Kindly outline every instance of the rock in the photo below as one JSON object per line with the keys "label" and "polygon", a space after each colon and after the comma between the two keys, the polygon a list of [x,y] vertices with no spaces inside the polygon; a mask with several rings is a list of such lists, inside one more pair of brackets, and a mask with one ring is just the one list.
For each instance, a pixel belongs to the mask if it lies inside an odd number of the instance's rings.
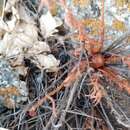
{"label": "rock", "polygon": [[13,70],[7,61],[3,59],[0,59],[0,105],[3,106],[8,107],[6,108],[11,108],[18,107],[18,103],[22,101],[26,101],[28,96],[28,91],[26,87],[26,83],[24,81],[20,81],[19,76],[17,72]]}

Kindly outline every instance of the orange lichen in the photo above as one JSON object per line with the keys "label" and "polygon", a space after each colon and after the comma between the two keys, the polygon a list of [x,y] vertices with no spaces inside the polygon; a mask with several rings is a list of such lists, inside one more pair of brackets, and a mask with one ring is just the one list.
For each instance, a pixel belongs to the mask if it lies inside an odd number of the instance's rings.
{"label": "orange lichen", "polygon": [[118,20],[114,20],[112,24],[112,26],[115,30],[120,31],[126,31],[126,26],[124,22]]}
{"label": "orange lichen", "polygon": [[90,0],[73,0],[74,7],[75,6],[80,6],[81,8],[89,5],[90,4]]}
{"label": "orange lichen", "polygon": [[19,94],[19,92],[17,88],[13,86],[9,86],[11,87],[4,87],[0,88],[0,96],[4,96],[8,95],[12,96],[13,95],[18,96]]}
{"label": "orange lichen", "polygon": [[17,88],[13,86],[9,86],[11,87],[4,87],[0,88],[0,97],[1,95],[4,99],[4,106],[6,106],[8,108],[14,108],[15,107],[15,103],[11,98],[11,96],[19,96],[20,94]]}
{"label": "orange lichen", "polygon": [[85,25],[84,26],[89,28],[92,30],[88,33],[91,35],[98,35],[99,33],[101,20],[99,19],[83,19],[81,22]]}
{"label": "orange lichen", "polygon": [[115,0],[115,3],[117,8],[121,7],[125,7],[123,6],[127,4],[127,0]]}

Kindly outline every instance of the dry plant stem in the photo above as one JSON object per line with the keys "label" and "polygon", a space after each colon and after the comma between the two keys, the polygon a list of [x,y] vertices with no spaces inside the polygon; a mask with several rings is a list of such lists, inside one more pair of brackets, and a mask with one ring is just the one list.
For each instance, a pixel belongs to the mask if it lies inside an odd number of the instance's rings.
{"label": "dry plant stem", "polygon": [[106,122],[110,128],[112,130],[114,130],[113,126],[112,126],[110,121],[103,107],[102,103],[100,103],[100,106],[105,117],[106,121]]}
{"label": "dry plant stem", "polygon": [[[94,117],[90,115],[88,115],[85,113],[81,111],[78,112],[76,111],[67,110],[66,112],[72,114],[74,114],[86,117],[86,118],[90,118],[96,120],[101,121],[103,120],[97,117]],[[63,111],[65,111],[64,109]]]}
{"label": "dry plant stem", "polygon": [[[128,123],[128,121],[129,119],[126,117],[126,115],[124,115],[124,113],[120,109],[119,112],[114,108],[113,102],[112,99],[107,95],[105,98],[107,102],[107,104],[110,110],[111,110],[111,114],[114,115],[115,118],[116,118],[116,120],[119,124],[121,124],[122,126],[129,128],[130,127]],[[123,117],[121,113],[123,113]],[[116,106],[116,109],[118,106]],[[123,120],[126,119],[126,120]],[[117,104],[116,105],[117,105]],[[124,118],[125,117],[125,118]],[[126,120],[127,120],[127,121]],[[125,121],[126,121],[126,122]]]}
{"label": "dry plant stem", "polygon": [[[77,64],[71,71],[68,75],[66,79],[64,80],[60,86],[59,86],[54,90],[47,94],[47,95],[51,97],[52,96],[56,94],[58,92],[65,87],[70,87],[72,83],[76,81],[79,77],[81,74],[81,73],[85,71],[87,62],[85,61],[81,61],[78,68]],[[35,111],[38,107],[42,105],[47,99],[47,96],[44,96],[44,97],[37,101],[29,110],[29,112]]]}
{"label": "dry plant stem", "polygon": [[52,105],[52,115],[53,113],[54,117],[58,117],[57,116],[56,112],[57,113],[56,111],[56,107],[54,99],[48,95],[45,96],[51,101]]}
{"label": "dry plant stem", "polygon": [[[70,91],[70,92],[67,104],[64,112],[62,113],[60,118],[58,124],[62,124],[64,122],[66,114],[66,112],[69,108],[71,104],[75,93],[77,88],[78,80],[74,83],[74,84],[71,90]],[[58,128],[53,129],[56,130],[58,130]]]}
{"label": "dry plant stem", "polygon": [[54,116],[51,116],[45,128],[45,130],[48,130],[51,126],[52,125],[54,127],[59,127],[62,125],[58,124],[54,124],[58,121],[57,120],[59,117],[62,109],[65,108],[66,104],[67,101],[65,100],[67,100],[66,97],[67,96],[69,91],[68,88],[65,88],[64,95],[62,98],[63,99],[59,102],[63,103],[58,105],[60,106],[57,105],[57,116],[55,119]]}
{"label": "dry plant stem", "polygon": [[[29,110],[31,112],[32,111],[36,111],[36,109],[40,106],[48,99],[47,96],[44,96],[44,97],[38,100]],[[64,88],[64,85],[62,84],[54,90],[48,94],[47,95],[51,97],[52,96],[56,94],[58,92],[63,88]]]}
{"label": "dry plant stem", "polygon": [[128,118],[126,114],[121,107],[117,104],[115,104],[118,108],[119,110],[122,114],[124,118],[128,121],[130,121],[129,116]]}

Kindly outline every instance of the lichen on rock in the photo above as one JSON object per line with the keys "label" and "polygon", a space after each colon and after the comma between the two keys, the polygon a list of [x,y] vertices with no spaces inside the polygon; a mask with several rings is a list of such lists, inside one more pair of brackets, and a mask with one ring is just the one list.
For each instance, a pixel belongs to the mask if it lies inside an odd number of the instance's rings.
{"label": "lichen on rock", "polygon": [[26,101],[27,100],[28,92],[27,87],[26,89],[26,84],[25,82],[20,80],[19,77],[18,73],[14,70],[11,67],[7,61],[3,59],[0,59],[0,106],[4,106],[8,108],[11,108],[18,107],[18,103],[22,101]]}

